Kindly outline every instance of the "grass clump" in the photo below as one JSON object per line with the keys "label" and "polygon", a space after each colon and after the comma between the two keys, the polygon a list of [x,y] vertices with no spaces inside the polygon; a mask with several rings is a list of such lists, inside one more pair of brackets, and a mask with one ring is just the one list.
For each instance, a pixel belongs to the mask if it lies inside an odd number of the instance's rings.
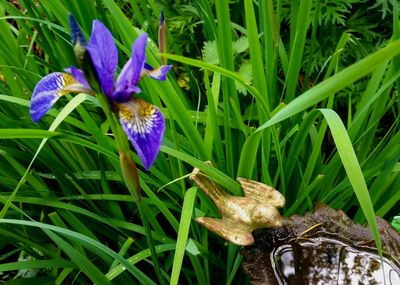
{"label": "grass clump", "polygon": [[[2,207],[0,223],[0,272],[23,272],[28,283],[73,284],[153,284],[157,282],[149,248],[134,200],[125,187],[114,140],[109,134],[109,126],[93,97],[82,94],[75,97],[68,96],[37,124],[32,123],[28,110],[30,96],[37,81],[50,72],[59,71],[75,62],[68,27],[68,13],[74,14],[87,37],[90,33],[92,20],[99,19],[112,31],[120,51],[121,65],[129,58],[131,44],[140,30],[147,31],[151,39],[156,39],[159,11],[164,10],[170,28],[168,34],[169,52],[163,55],[175,68],[164,84],[146,79],[141,80],[142,97],[160,107],[165,115],[167,128],[160,154],[154,166],[148,172],[139,166],[144,211],[150,225],[163,276],[173,284],[212,284],[215,279],[227,284],[247,282],[240,269],[241,257],[238,247],[226,243],[192,221],[199,216],[217,216],[216,207],[186,179],[195,166],[233,194],[242,195],[235,179],[239,176],[270,184],[283,193],[287,201],[283,215],[301,214],[313,209],[313,202],[321,201],[344,211],[358,222],[368,222],[379,246],[379,238],[374,220],[375,214],[389,219],[398,214],[400,179],[399,170],[400,148],[398,85],[400,73],[398,55],[400,51],[398,9],[378,0],[368,13],[365,1],[215,1],[181,1],[172,9],[168,9],[170,1],[131,1],[103,0],[93,1],[27,0],[15,2],[0,0],[0,183]],[[157,66],[159,56],[156,44],[151,41],[147,53],[149,63]],[[215,168],[204,164],[211,159]]]}

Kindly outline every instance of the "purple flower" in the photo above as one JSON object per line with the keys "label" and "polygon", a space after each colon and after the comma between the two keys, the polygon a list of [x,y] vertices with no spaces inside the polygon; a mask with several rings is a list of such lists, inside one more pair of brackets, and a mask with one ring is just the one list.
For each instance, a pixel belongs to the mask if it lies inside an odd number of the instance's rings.
{"label": "purple flower", "polygon": [[[70,22],[72,42],[77,59],[84,71],[74,67],[67,68],[65,73],[57,72],[49,74],[38,82],[33,92],[30,104],[30,112],[32,120],[36,122],[49,110],[62,95],[69,93],[91,93],[98,88],[107,98],[110,103],[117,108],[122,127],[141,160],[145,169],[149,169],[154,162],[159,151],[165,129],[165,123],[162,113],[158,108],[142,99],[135,97],[134,94],[142,92],[138,84],[143,75],[159,80],[165,80],[167,72],[171,69],[171,65],[163,65],[155,69],[146,63],[146,46],[148,38],[147,33],[142,33],[133,44],[131,57],[122,69],[115,83],[114,78],[118,63],[118,52],[111,33],[99,20],[93,20],[92,32],[88,44],[75,20],[71,15]],[[93,71],[96,82],[91,80]]]}

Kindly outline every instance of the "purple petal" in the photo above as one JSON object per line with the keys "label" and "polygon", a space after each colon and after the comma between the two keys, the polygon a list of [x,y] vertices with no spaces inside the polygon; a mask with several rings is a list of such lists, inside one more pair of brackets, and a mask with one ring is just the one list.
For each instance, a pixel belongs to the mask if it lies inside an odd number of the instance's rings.
{"label": "purple petal", "polygon": [[56,72],[48,75],[41,79],[37,84],[33,92],[32,97],[30,103],[30,114],[33,121],[36,122],[44,115],[45,115],[60,97],[65,94],[70,93],[77,93],[86,92],[85,87],[77,82],[72,75],[65,73]]}
{"label": "purple petal", "polygon": [[110,31],[98,20],[94,20],[93,23],[92,32],[89,43],[87,49],[90,55],[97,74],[98,79],[101,87],[104,93],[111,99],[114,87],[114,75],[116,68],[118,64],[118,52],[112,35]]}
{"label": "purple petal", "polygon": [[119,114],[121,124],[128,138],[135,149],[145,169],[148,170],[154,162],[160,149],[165,129],[165,122],[162,113],[158,108],[139,98],[134,98],[127,102],[118,104]]}
{"label": "purple petal", "polygon": [[148,36],[147,33],[142,33],[135,41],[132,46],[132,57],[131,55],[132,63],[132,75],[131,82],[135,84],[136,85],[139,81],[141,72],[143,68],[146,61],[146,48]]}
{"label": "purple petal", "polygon": [[147,64],[144,67],[143,74],[146,75],[147,75],[152,78],[157,80],[164,81],[166,80],[166,76],[172,67],[172,65],[163,65],[158,68],[154,69],[154,68]]}
{"label": "purple petal", "polygon": [[89,83],[88,83],[84,74],[83,71],[73,66],[69,66],[71,67],[64,69],[64,71],[71,74],[78,82],[84,86],[89,89],[91,89]]}
{"label": "purple petal", "polygon": [[132,96],[133,93],[139,93],[141,92],[140,87],[136,86],[137,82],[137,80],[135,84],[135,81],[129,79],[134,79],[135,75],[134,74],[134,65],[133,60],[134,59],[130,58],[121,71],[120,75],[118,77],[115,91],[112,95],[112,99],[117,102],[126,102],[130,100]]}
{"label": "purple petal", "polygon": [[141,91],[137,86],[140,78],[141,72],[144,66],[146,59],[146,55],[145,53],[148,35],[146,33],[142,33],[135,41],[132,46],[132,56],[124,66],[119,75],[117,80],[116,89],[112,97],[114,101],[121,102],[126,102],[130,100],[132,96],[132,93],[138,93]]}

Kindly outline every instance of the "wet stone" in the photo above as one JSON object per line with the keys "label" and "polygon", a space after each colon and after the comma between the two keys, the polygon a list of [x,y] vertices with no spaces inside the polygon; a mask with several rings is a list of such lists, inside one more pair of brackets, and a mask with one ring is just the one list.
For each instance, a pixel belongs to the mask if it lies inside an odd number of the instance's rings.
{"label": "wet stone", "polygon": [[283,227],[281,228],[259,230],[253,233],[255,240],[254,245],[246,247],[242,252],[245,258],[243,265],[244,270],[249,276],[252,284],[314,284],[384,284],[384,273],[387,284],[400,285],[400,236],[386,221],[378,218],[378,226],[380,231],[384,256],[384,271],[382,271],[380,258],[375,248],[372,235],[368,229],[354,223],[341,211],[337,211],[323,205],[319,205],[313,214],[307,214],[303,217],[295,216],[283,220]]}

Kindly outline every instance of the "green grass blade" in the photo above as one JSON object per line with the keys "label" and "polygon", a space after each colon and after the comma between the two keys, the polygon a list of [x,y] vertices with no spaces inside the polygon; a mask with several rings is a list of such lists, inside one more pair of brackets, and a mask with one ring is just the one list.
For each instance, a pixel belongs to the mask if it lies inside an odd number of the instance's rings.
{"label": "green grass blade", "polygon": [[[291,39],[293,35],[294,40],[291,46],[290,56],[288,68],[288,72],[286,78],[286,93],[285,98],[287,102],[292,101],[295,96],[296,87],[298,83],[299,74],[302,63],[303,56],[308,27],[310,23],[310,13],[312,4],[312,0],[304,0],[300,1],[300,5],[298,9],[298,13],[296,17],[296,23],[291,22]],[[292,10],[292,14],[294,14]]]}
{"label": "green grass blade", "polygon": [[[0,219],[0,224],[22,225],[25,226],[36,227],[48,232],[46,233],[54,234],[50,237],[56,237],[57,241],[59,241],[64,244],[67,243],[54,233],[58,233],[68,237],[79,241],[84,243],[88,248],[94,251],[99,250],[113,258],[117,260],[139,280],[148,284],[154,284],[149,277],[135,267],[129,262],[111,249],[97,241],[96,241],[81,234],[70,230],[42,223],[30,221],[10,219]],[[67,249],[70,250],[69,244],[65,244]],[[100,278],[107,281],[103,284],[108,284],[108,279]],[[76,250],[72,248],[74,253],[76,253]],[[75,263],[80,260],[73,260]],[[91,269],[90,265],[86,264],[85,266],[89,266]]]}
{"label": "green grass blade", "polygon": [[276,114],[266,123],[257,130],[260,131],[265,128],[273,125],[300,112],[324,99],[331,94],[333,94],[338,91],[359,79],[367,75],[376,68],[383,62],[385,62],[400,54],[400,41],[396,41],[388,45],[380,50],[345,69],[319,84],[303,93],[303,94],[294,100]]}
{"label": "green grass blade", "polygon": [[190,225],[192,218],[193,208],[196,196],[197,188],[190,188],[187,192],[185,196],[183,204],[182,211],[176,246],[171,276],[170,285],[174,285],[178,284],[180,272],[181,272],[183,259],[188,238],[189,231]]}
{"label": "green grass blade", "polygon": [[33,269],[57,268],[76,268],[76,265],[72,262],[67,260],[59,259],[52,259],[48,260],[36,260],[22,261],[6,263],[0,264],[0,272],[16,270]]}
{"label": "green grass blade", "polygon": [[[131,263],[133,265],[137,263],[150,257],[151,257],[150,249],[146,249],[142,251],[127,259],[127,261]],[[106,275],[109,280],[112,280],[126,270],[126,268],[123,264],[119,264],[109,271]],[[156,246],[156,251],[157,253],[161,253],[175,250],[176,246],[176,242]]]}
{"label": "green grass blade", "polygon": [[96,284],[111,284],[109,281],[102,273],[85,255],[81,253],[63,239],[53,232],[48,230],[44,230],[51,239],[63,250],[80,269]]}
{"label": "green grass blade", "polygon": [[275,106],[278,98],[272,95],[276,94],[277,82],[277,65],[276,63],[278,47],[278,27],[276,22],[276,18],[274,8],[274,2],[271,0],[265,1],[260,1],[260,14],[261,30],[263,35],[264,41],[264,60],[265,64],[264,68],[266,72],[265,74],[268,91],[270,106]]}
{"label": "green grass blade", "polygon": [[30,138],[28,139],[46,138],[50,138],[58,136],[62,135],[61,134],[57,132],[51,132],[46,130],[42,130],[28,129],[30,130],[22,129],[0,129],[0,139],[25,139]]}
{"label": "green grass blade", "polygon": [[[392,39],[395,40],[399,40],[400,38],[400,28],[399,15],[398,6],[393,4],[393,34]],[[400,69],[400,57],[396,57],[393,63],[396,71]],[[400,85],[400,80],[399,78],[396,82],[396,86],[399,91]],[[400,102],[398,99],[398,110],[400,110]]]}
{"label": "green grass blade", "polygon": [[333,110],[325,109],[320,109],[326,120],[332,133],[333,138],[342,162],[354,191],[372,232],[380,255],[382,256],[382,250],[380,237],[373,206],[362,171],[350,139],[343,123],[339,116]]}
{"label": "green grass blade", "polygon": [[193,59],[187,57],[169,54],[162,54],[162,56],[172,60],[193,66],[201,68],[220,73],[225,76],[230,78],[242,84],[246,89],[248,91],[254,96],[257,101],[261,103],[262,107],[262,111],[267,115],[269,108],[269,106],[265,104],[265,100],[262,99],[261,93],[244,78],[237,73],[218,66],[203,62],[199,60]]}
{"label": "green grass blade", "polygon": [[[54,131],[72,111],[89,97],[89,95],[83,94],[79,94],[72,99],[65,107],[56,118],[50,127],[48,131]],[[5,216],[9,207],[17,193],[20,187],[24,181],[30,170],[36,158],[46,143],[49,138],[44,138],[40,144],[35,154],[20,181],[17,186],[12,193],[0,213],[0,219]]]}
{"label": "green grass blade", "polygon": [[180,159],[181,160],[186,162],[193,166],[198,168],[204,173],[209,176],[219,184],[226,188],[229,192],[239,195],[242,191],[238,183],[234,180],[222,172],[214,168],[209,166],[205,163],[185,153],[176,150],[166,146],[162,146],[160,150]]}
{"label": "green grass blade", "polygon": [[[216,38],[220,62],[222,67],[228,70],[234,71],[234,62],[232,46],[232,30],[230,22],[229,9],[229,0],[221,0],[216,2],[215,2],[217,18],[218,37]],[[240,106],[234,81],[229,78],[223,77],[222,82],[223,106],[225,115],[224,116],[224,130],[225,150],[226,170],[231,177],[234,173],[233,136],[231,126],[231,117],[233,113],[230,104],[230,98],[232,98],[235,105],[239,107]],[[240,114],[240,107],[239,112]]]}
{"label": "green grass blade", "polygon": [[[264,70],[263,58],[262,57],[260,42],[258,36],[258,32],[257,23],[256,19],[252,0],[245,0],[244,3],[245,12],[246,20],[246,28],[248,32],[249,47],[250,51],[250,56],[254,78],[254,85],[257,90],[263,95],[260,99],[264,100],[263,105],[269,106],[269,96],[266,83],[265,73],[261,71]],[[269,109],[267,109],[267,115],[269,118]],[[259,118],[266,120],[265,116],[264,118]]]}
{"label": "green grass blade", "polygon": [[[301,96],[297,97],[273,116],[264,124],[258,128],[256,132],[251,135],[246,141],[243,147],[241,161],[247,161],[239,166],[238,172],[241,176],[250,177],[253,170],[253,165],[255,165],[256,151],[253,151],[258,147],[261,136],[261,132],[265,129],[286,119],[314,105],[327,97],[368,74],[383,62],[385,62],[400,54],[400,40],[390,44],[384,48],[356,63],[338,73],[305,92]],[[244,153],[246,157],[242,157]]]}

